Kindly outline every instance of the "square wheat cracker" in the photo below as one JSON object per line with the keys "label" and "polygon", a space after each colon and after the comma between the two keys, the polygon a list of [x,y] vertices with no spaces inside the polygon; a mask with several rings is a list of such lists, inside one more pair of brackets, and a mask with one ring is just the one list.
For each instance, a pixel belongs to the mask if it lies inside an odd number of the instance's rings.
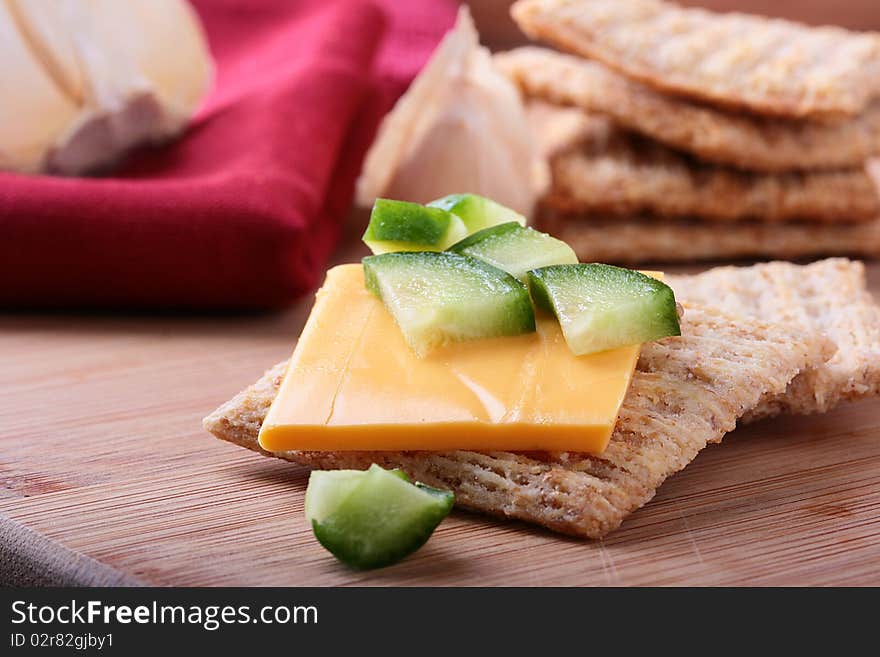
{"label": "square wheat cracker", "polygon": [[543,207],[539,210],[538,227],[569,244],[581,260],[616,263],[687,262],[702,260],[729,260],[743,258],[797,259],[833,255],[844,255],[874,258],[880,256],[880,217],[869,222],[842,224],[807,222],[734,222],[722,225],[697,219],[659,219],[648,217],[605,217],[593,215],[561,215]]}
{"label": "square wheat cracker", "polygon": [[706,220],[727,222],[749,220],[777,222],[802,220],[835,223],[869,221],[880,215],[880,190],[865,163],[852,170],[775,173],[756,173],[700,163],[661,144],[616,127],[610,119],[596,114],[587,114],[576,108],[564,108],[534,101],[527,105],[527,116],[539,148],[549,155],[552,185],[540,204],[560,214],[591,214],[609,216],[644,214],[660,217],[698,217]]}
{"label": "square wheat cracker", "polygon": [[867,290],[864,264],[841,258],[831,258],[800,267],[786,262],[771,262],[748,267],[719,267],[695,276],[668,276],[668,282],[680,297],[695,303],[713,303],[731,313],[759,317],[764,320],[824,333],[839,347],[833,357],[819,367],[803,371],[793,380],[784,394],[767,400],[747,414],[744,420],[753,420],[785,413],[802,414],[827,412],[841,402],[880,394],[880,308]]}
{"label": "square wheat cracker", "polygon": [[[267,454],[319,469],[364,468],[375,462],[385,467],[400,467],[418,481],[454,490],[459,505],[486,513],[533,522],[564,533],[599,539],[617,527],[628,514],[648,502],[666,478],[685,467],[707,444],[720,441],[725,433],[735,428],[737,419],[767,399],[782,394],[800,371],[817,367],[834,353],[834,344],[819,333],[768,324],[754,318],[736,318],[710,308],[687,304],[682,325],[683,335],[645,345],[608,448],[600,455],[571,453],[441,452],[289,452]],[[204,427],[219,438],[262,452],[257,443],[259,428],[278,389],[285,367],[283,362],[265,374],[262,379],[205,418]]]}
{"label": "square wheat cracker", "polygon": [[831,122],[764,117],[728,111],[660,92],[620,75],[600,63],[538,47],[524,47],[494,55],[495,64],[516,83],[526,97],[572,106],[611,117],[616,124],[669,146],[692,154],[703,161],[755,171],[778,172],[802,170],[855,168],[880,150],[880,101],[875,101],[861,114],[854,118]]}

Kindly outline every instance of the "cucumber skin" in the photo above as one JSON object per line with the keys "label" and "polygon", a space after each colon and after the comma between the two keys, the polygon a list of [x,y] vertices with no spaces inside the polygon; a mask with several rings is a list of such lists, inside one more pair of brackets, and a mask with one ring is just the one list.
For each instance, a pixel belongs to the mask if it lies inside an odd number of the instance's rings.
{"label": "cucumber skin", "polygon": [[390,473],[411,484],[411,480],[406,472],[399,468],[396,468],[389,470]]}
{"label": "cucumber skin", "polygon": [[420,482],[415,482],[414,485],[421,490],[429,494],[442,499],[448,506],[447,513],[451,510],[454,503],[454,494],[450,491],[429,486]]}
{"label": "cucumber skin", "polygon": [[499,237],[515,232],[523,226],[516,222],[505,222],[505,223],[485,228],[466,237],[453,245],[447,249],[449,252],[461,253],[466,249],[482,242],[487,232],[492,231],[493,235]]}
{"label": "cucumber skin", "polygon": [[424,527],[419,533],[414,532],[408,541],[401,541],[395,546],[368,552],[361,551],[361,542],[351,536],[346,528],[334,522],[332,518],[320,523],[316,519],[312,521],[313,533],[320,544],[344,564],[356,570],[369,570],[389,566],[403,559],[416,551],[426,543],[442,520],[450,513],[439,508],[430,518],[426,517]]}
{"label": "cucumber skin", "polygon": [[547,313],[555,314],[555,312],[552,301],[542,278],[541,269],[532,270],[527,273],[527,278],[529,290],[535,308]]}
{"label": "cucumber skin", "polygon": [[[456,218],[453,214],[441,208],[429,207],[414,203],[379,198],[375,201],[371,214],[370,221],[362,237],[365,242],[374,241],[410,242],[415,245],[432,246],[439,243],[447,234]],[[429,221],[422,220],[428,217]]]}

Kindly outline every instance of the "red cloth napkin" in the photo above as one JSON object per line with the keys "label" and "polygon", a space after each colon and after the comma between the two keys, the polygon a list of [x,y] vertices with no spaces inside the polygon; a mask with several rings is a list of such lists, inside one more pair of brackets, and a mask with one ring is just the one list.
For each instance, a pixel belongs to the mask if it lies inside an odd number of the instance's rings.
{"label": "red cloth napkin", "polygon": [[228,308],[266,308],[283,306],[316,285],[340,232],[363,156],[381,116],[422,65],[454,19],[455,4],[442,0],[375,1],[335,0],[201,0],[194,3],[202,19],[217,66],[216,87],[184,138],[168,146],[138,151],[108,178],[64,178],[0,173],[0,305],[64,307],[74,306]]}

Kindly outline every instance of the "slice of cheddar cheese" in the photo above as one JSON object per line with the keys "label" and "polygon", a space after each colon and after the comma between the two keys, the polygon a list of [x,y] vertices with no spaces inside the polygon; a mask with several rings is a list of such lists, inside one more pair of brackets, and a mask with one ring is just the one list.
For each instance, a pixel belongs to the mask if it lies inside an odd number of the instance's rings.
{"label": "slice of cheddar cheese", "polygon": [[536,333],[457,343],[422,358],[415,357],[383,303],[365,290],[362,265],[352,264],[331,268],[293,355],[277,396],[260,430],[259,444],[268,451],[305,450],[534,450],[600,452],[606,448],[640,352],[639,344],[579,358],[571,353],[554,317],[538,317]]}

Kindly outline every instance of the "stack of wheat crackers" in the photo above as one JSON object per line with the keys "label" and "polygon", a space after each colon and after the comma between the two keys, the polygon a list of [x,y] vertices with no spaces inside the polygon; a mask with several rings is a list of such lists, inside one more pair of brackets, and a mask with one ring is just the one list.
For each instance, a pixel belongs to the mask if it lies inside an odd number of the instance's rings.
{"label": "stack of wheat crackers", "polygon": [[880,256],[880,163],[871,159],[880,151],[880,34],[812,27],[756,16],[687,9],[659,0],[519,0],[511,12],[525,33],[571,54],[531,46],[496,55],[497,65],[516,82],[527,99],[538,140],[550,159],[553,184],[541,203],[538,219],[548,231],[572,244],[582,260],[634,262],[754,257],[792,258],[833,254]]}

